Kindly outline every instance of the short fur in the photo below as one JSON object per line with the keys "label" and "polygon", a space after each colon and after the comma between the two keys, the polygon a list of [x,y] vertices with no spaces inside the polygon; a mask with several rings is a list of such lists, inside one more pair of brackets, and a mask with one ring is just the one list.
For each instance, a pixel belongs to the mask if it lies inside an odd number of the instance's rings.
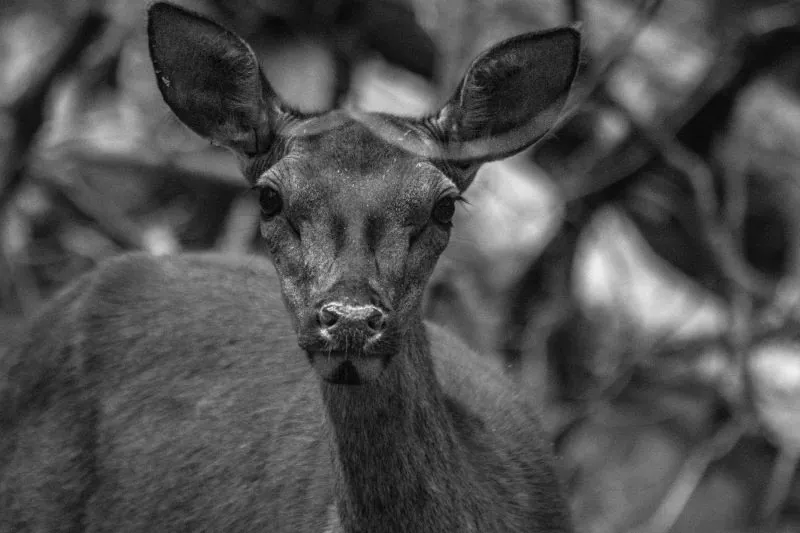
{"label": "short fur", "polygon": [[[160,2],[150,8],[149,39],[159,89],[174,113],[198,133],[235,151],[247,180],[278,203],[263,211],[261,231],[272,262],[253,257],[129,255],[109,262],[75,282],[47,307],[18,344],[0,360],[0,532],[205,532],[368,533],[433,532],[543,533],[570,531],[569,517],[546,441],[530,406],[500,371],[440,329],[423,324],[420,311],[423,290],[451,231],[435,206],[450,206],[468,186],[482,160],[499,158],[533,143],[551,127],[577,67],[577,35],[571,28],[518,37],[489,50],[474,63],[456,95],[439,114],[419,120],[337,111],[307,117],[288,111],[268,85],[248,44],[206,18]],[[319,316],[326,309],[369,309],[381,313],[380,331],[351,319],[335,336]],[[546,77],[528,71],[547,60]]]}
{"label": "short fur", "polygon": [[0,431],[0,532],[92,532],[217,531],[323,532],[329,521],[329,507],[349,495],[364,505],[340,508],[341,521],[360,520],[365,526],[357,531],[569,532],[568,517],[552,467],[553,461],[532,408],[498,370],[439,328],[427,325],[430,349],[422,339],[413,339],[410,356],[423,362],[408,379],[393,376],[390,391],[358,387],[321,386],[291,332],[292,324],[282,307],[274,268],[262,259],[196,255],[167,258],[133,255],[112,261],[79,280],[50,305],[33,325],[27,342],[1,360],[0,383],[3,416]]}

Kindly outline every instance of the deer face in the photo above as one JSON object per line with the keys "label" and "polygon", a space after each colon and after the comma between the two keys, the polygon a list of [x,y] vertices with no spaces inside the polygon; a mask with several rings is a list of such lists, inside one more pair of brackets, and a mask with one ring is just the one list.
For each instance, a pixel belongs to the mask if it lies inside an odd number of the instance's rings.
{"label": "deer face", "polygon": [[[337,123],[319,135],[295,140],[280,160],[253,178],[260,193],[262,208],[261,232],[280,278],[287,307],[294,317],[301,346],[310,353],[337,353],[382,358],[392,353],[394,341],[418,311],[423,289],[441,251],[447,244],[453,214],[460,192],[452,179],[429,160],[414,155],[382,139],[342,112],[333,117]],[[330,115],[316,120],[331,122]]]}
{"label": "deer face", "polygon": [[482,162],[516,153],[539,139],[555,122],[577,68],[579,41],[577,32],[569,28],[517,37],[494,47],[474,61],[451,100],[435,115],[417,120],[340,110],[306,116],[288,109],[269,86],[251,49],[244,41],[211,21],[169,4],[157,3],[150,8],[149,29],[151,55],[162,95],[175,114],[194,131],[236,152],[243,171],[260,195],[262,215],[261,232],[279,277],[286,306],[293,319],[300,344],[323,379],[339,383],[355,383],[378,378],[409,328],[418,327],[422,293],[438,257],[447,245],[454,208]]}

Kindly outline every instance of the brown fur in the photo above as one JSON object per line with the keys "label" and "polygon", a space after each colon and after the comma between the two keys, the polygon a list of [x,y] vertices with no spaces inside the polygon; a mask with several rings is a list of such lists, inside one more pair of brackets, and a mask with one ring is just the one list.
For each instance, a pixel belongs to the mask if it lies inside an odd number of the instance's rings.
{"label": "brown fur", "polygon": [[[337,112],[305,117],[286,110],[267,84],[248,45],[212,22],[165,3],[151,7],[150,44],[160,89],[169,106],[194,130],[237,151],[245,175],[258,189],[278,191],[281,209],[262,218],[262,234],[271,259],[198,255],[156,258],[141,254],[118,257],[73,283],[46,308],[15,347],[0,360],[0,532],[127,532],[182,531],[542,533],[570,531],[567,508],[554,472],[553,459],[532,407],[500,371],[442,330],[422,323],[420,309],[423,289],[449,237],[449,225],[432,215],[442,198],[453,198],[467,188],[481,160],[506,155],[510,145],[490,139],[497,128],[525,133],[515,140],[527,147],[548,130],[551,115],[524,118],[526,113],[560,104],[575,72],[572,60],[548,66],[554,79],[518,74],[547,51],[576,59],[577,36],[572,29],[514,39],[481,56],[467,76],[480,73],[480,87],[468,82],[440,115],[417,121]],[[368,348],[345,335],[342,346],[321,343],[317,310],[328,301],[378,309],[386,316],[379,339]],[[408,146],[437,146],[468,154],[472,136],[482,146],[475,162],[451,161],[411,150]],[[360,378],[351,386],[326,370],[335,350]],[[542,102],[525,102],[520,80],[526,78]]]}
{"label": "brown fur", "polygon": [[0,385],[3,413],[0,437],[0,531],[229,531],[322,532],[328,522],[328,507],[336,501],[343,523],[359,522],[363,527],[346,531],[569,531],[567,512],[552,469],[552,459],[533,410],[499,371],[442,330],[429,325],[430,351],[424,339],[412,339],[407,358],[398,357],[382,385],[355,387],[321,385],[298,347],[282,305],[273,266],[261,259],[197,255],[166,258],[131,255],[107,263],[69,288],[34,322],[26,343],[3,358]]}

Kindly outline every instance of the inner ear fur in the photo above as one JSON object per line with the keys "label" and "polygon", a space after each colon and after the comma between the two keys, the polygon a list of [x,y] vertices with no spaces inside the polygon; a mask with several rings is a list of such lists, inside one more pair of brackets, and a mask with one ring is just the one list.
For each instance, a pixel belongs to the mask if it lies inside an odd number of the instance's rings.
{"label": "inner ear fur", "polygon": [[201,15],[165,2],[156,2],[148,9],[148,32],[150,53],[156,76],[157,85],[165,101],[178,118],[195,132],[217,144],[229,147],[243,153],[254,153],[263,149],[272,137],[274,120],[270,115],[278,112],[282,107],[263,74],[256,56],[248,44],[235,34]]}
{"label": "inner ear fur", "polygon": [[580,33],[572,26],[542,32],[523,34],[499,43],[476,58],[470,66],[454,94],[435,117],[434,124],[443,140],[444,157],[457,164],[477,163],[503,158],[527,148],[543,137],[556,122],[565,102],[578,69],[580,54]]}

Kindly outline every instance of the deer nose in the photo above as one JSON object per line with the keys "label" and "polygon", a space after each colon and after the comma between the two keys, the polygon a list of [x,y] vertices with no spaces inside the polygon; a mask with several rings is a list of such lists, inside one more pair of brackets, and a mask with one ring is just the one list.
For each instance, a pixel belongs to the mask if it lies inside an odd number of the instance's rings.
{"label": "deer nose", "polygon": [[387,314],[374,305],[353,305],[336,302],[332,302],[323,305],[319,308],[317,316],[320,327],[327,332],[333,334],[339,331],[351,333],[359,333],[371,337],[381,333],[385,330],[387,322]]}

